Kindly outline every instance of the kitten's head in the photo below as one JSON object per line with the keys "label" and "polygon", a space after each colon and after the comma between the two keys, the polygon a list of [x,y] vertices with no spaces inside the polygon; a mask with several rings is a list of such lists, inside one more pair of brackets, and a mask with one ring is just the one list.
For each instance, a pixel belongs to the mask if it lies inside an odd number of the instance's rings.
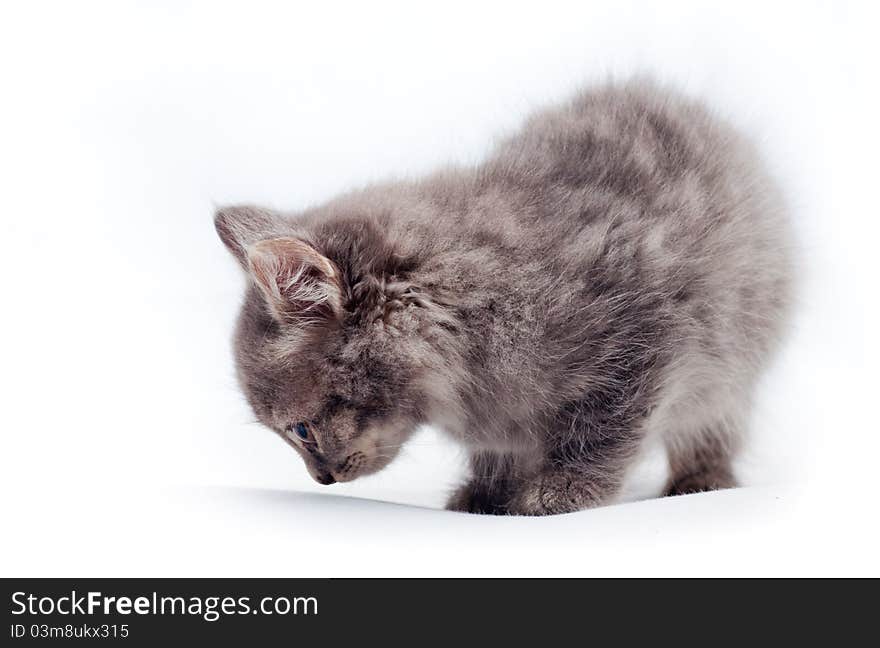
{"label": "kitten's head", "polygon": [[376,223],[355,218],[310,226],[286,220],[267,210],[250,207],[233,207],[220,210],[215,217],[216,230],[247,274],[248,286],[235,336],[234,347],[240,384],[258,419],[279,435],[301,455],[313,479],[323,484],[346,481],[377,471],[389,463],[424,417],[424,390],[436,353],[431,341],[435,306],[407,279],[409,262],[393,252]]}

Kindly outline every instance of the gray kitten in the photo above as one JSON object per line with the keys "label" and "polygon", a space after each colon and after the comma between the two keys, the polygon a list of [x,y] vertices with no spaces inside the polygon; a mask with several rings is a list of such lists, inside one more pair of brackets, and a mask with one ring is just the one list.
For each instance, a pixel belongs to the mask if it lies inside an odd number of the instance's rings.
{"label": "gray kitten", "polygon": [[742,442],[755,380],[781,336],[791,299],[790,234],[777,192],[746,141],[696,103],[642,81],[591,89],[563,105],[535,115],[478,167],[448,169],[416,182],[393,182],[356,191],[295,215],[249,206],[223,208],[216,215],[216,231],[250,277],[234,342],[240,383],[256,415],[300,454],[313,478],[323,484],[346,481],[384,468],[419,424],[435,424],[467,447],[473,473],[447,503],[450,509],[482,513],[538,515],[571,512],[611,501],[648,435],[660,435],[668,452],[671,475],[667,495],[735,486],[731,462]]}

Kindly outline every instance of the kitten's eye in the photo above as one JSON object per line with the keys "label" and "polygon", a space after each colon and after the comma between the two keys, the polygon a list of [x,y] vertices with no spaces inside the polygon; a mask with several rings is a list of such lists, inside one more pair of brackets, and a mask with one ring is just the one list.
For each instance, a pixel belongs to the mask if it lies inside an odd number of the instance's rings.
{"label": "kitten's eye", "polygon": [[309,436],[309,432],[307,427],[305,423],[300,422],[293,425],[289,430],[298,437],[303,440],[308,440]]}

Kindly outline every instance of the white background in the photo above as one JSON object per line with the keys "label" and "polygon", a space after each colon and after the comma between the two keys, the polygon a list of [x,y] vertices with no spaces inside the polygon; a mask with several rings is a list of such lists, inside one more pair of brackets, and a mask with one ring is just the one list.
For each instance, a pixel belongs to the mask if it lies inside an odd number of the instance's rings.
{"label": "white background", "polygon": [[[9,2],[0,11],[0,224],[3,291],[0,344],[2,514],[1,575],[272,575],[880,575],[878,517],[877,329],[878,185],[877,17],[869,3],[756,3],[610,2],[363,3]],[[416,176],[442,163],[476,161],[532,108],[560,100],[589,81],[647,71],[704,100],[758,139],[791,204],[803,251],[799,316],[788,346],[764,382],[754,420],[754,441],[740,468],[750,487],[733,491],[625,504],[555,518],[529,519],[469,516],[436,510],[461,470],[461,453],[434,431],[424,431],[388,471],[354,483],[325,488],[312,484],[295,453],[253,421],[235,383],[228,342],[243,284],[236,266],[213,233],[213,206],[243,200],[293,210],[328,198],[336,192],[389,176]],[[652,493],[664,476],[651,463],[631,481],[630,500]]]}

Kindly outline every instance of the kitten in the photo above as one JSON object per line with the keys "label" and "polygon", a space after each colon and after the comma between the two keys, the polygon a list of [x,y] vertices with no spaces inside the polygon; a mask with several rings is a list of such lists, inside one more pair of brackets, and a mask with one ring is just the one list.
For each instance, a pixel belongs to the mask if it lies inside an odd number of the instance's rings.
{"label": "kitten", "polygon": [[790,303],[790,234],[778,194],[747,142],[697,104],[643,81],[600,87],[533,117],[478,167],[447,169],[417,182],[393,182],[356,191],[295,215],[251,206],[227,207],[216,213],[216,231],[250,278],[234,341],[240,383],[257,417],[300,454],[313,478],[324,485],[376,472],[389,463],[419,424],[433,423],[466,446],[472,475],[449,499],[448,509],[481,513],[537,515],[571,512],[612,501],[645,438],[659,434],[669,454],[669,495],[735,486],[731,461],[742,443],[755,379],[781,337]]}

